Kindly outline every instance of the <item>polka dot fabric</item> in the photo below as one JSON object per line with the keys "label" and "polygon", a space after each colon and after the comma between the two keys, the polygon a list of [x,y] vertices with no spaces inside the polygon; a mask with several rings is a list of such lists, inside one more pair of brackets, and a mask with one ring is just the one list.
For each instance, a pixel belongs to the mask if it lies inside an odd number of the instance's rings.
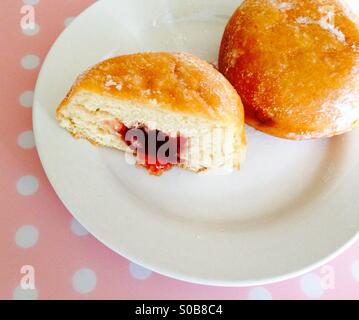
{"label": "polka dot fabric", "polygon": [[[190,299],[355,299],[359,299],[359,243],[355,244],[343,254],[329,264],[300,277],[276,284],[247,288],[225,288],[196,285],[174,280],[154,273],[119,256],[94,239],[68,212],[54,193],[45,175],[36,152],[32,128],[31,114],[34,88],[40,67],[51,45],[64,28],[70,25],[74,17],[93,2],[93,0],[60,1],[42,0],[2,0],[0,4],[1,15],[0,28],[4,31],[1,38],[0,81],[0,96],[2,103],[0,122],[0,213],[1,217],[0,232],[0,299]],[[20,8],[25,5],[34,6],[36,22],[33,30],[22,30]],[[24,289],[21,285],[23,277],[27,275],[20,272],[25,265],[32,266],[34,271],[34,289]]]}

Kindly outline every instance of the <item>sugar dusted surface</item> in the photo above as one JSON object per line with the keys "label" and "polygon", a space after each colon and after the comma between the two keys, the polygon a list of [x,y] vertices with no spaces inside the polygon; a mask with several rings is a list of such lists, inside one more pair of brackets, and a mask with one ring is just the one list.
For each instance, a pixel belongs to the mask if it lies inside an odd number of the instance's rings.
{"label": "sugar dusted surface", "polygon": [[190,54],[184,53],[142,53],[113,58],[105,61],[84,73],[78,80],[68,98],[75,93],[77,89],[87,89],[102,94],[140,102],[177,112],[202,116],[214,121],[235,122],[241,123],[243,119],[243,107],[240,99],[236,91],[225,78],[222,74],[217,71],[212,65]]}
{"label": "sugar dusted surface", "polygon": [[359,20],[338,0],[246,0],[234,14],[226,28],[220,51],[219,68],[236,88],[240,95],[246,110],[246,122],[258,129],[271,134],[291,139],[302,139],[326,137],[346,132],[357,126],[359,118],[359,71],[359,53],[357,49],[359,44]]}

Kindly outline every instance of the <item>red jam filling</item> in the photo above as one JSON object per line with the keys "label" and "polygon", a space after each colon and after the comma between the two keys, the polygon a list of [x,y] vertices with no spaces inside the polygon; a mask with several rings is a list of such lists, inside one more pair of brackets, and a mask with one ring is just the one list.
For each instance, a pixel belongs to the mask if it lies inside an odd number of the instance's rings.
{"label": "red jam filling", "polygon": [[145,126],[141,126],[130,128],[121,123],[117,130],[118,133],[130,148],[134,150],[137,156],[139,164],[147,169],[150,174],[159,176],[166,171],[170,170],[175,165],[181,163],[181,152],[183,154],[186,143],[186,138],[179,136],[173,137],[158,130],[150,130]]}

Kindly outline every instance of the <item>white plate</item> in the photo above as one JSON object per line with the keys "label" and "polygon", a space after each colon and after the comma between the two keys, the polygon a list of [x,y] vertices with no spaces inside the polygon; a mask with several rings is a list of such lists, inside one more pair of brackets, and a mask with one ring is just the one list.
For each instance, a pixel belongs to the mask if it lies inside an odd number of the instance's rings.
{"label": "white plate", "polygon": [[79,16],[62,34],[49,53],[41,71],[36,89],[33,117],[37,148],[49,179],[60,198],[72,214],[97,238],[110,248],[133,261],[160,273],[176,278],[193,282],[218,285],[250,285],[277,281],[297,275],[328,260],[354,240],[359,228],[359,131],[329,140],[302,142],[293,142],[279,139],[248,129],[248,158],[241,171],[230,175],[198,175],[176,169],[158,178],[127,164],[122,153],[92,146],[87,141],[77,141],[59,127],[54,117],[55,109],[79,73],[88,67],[110,56],[141,51],[188,51],[210,61],[216,61],[221,36],[228,17],[238,5],[239,0],[104,0],[96,3]]}

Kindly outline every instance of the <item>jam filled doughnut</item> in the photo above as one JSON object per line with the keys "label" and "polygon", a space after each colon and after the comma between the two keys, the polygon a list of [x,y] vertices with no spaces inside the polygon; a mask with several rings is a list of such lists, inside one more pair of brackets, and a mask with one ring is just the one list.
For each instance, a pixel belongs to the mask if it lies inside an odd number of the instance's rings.
{"label": "jam filled doughnut", "polygon": [[61,126],[67,129],[74,137],[86,139],[95,144],[110,147],[129,152],[137,156],[138,164],[148,169],[151,174],[158,175],[175,165],[198,172],[210,169],[238,169],[244,157],[246,146],[244,127],[244,112],[240,97],[225,77],[208,63],[190,54],[182,53],[140,53],[116,57],[102,62],[80,75],[66,97],[57,109],[57,118]]}
{"label": "jam filled doughnut", "polygon": [[344,1],[333,0],[245,0],[232,16],[224,32],[219,55],[219,69],[229,80],[241,96],[245,110],[246,122],[255,128],[269,134],[288,139],[307,139],[329,137],[347,132],[359,125],[359,20]]}

